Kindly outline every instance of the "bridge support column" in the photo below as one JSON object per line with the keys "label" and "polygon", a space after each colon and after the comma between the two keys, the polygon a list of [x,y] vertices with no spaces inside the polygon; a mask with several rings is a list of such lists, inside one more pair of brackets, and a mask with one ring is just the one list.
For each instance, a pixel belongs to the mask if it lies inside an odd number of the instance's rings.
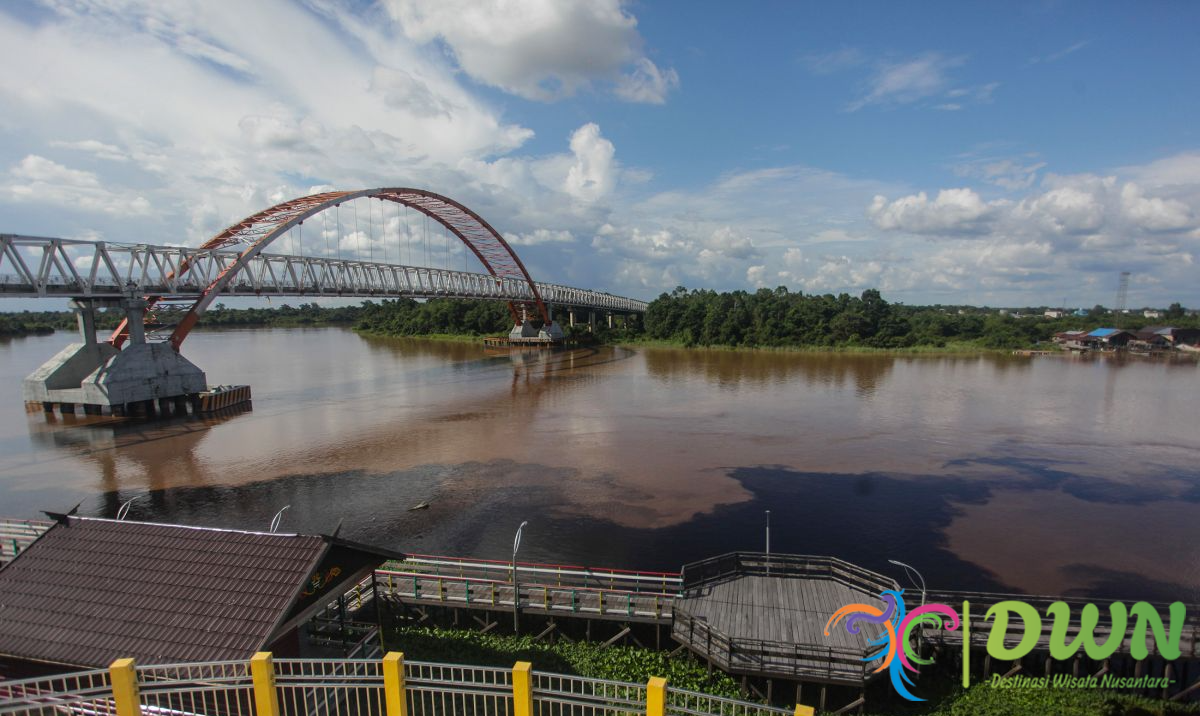
{"label": "bridge support column", "polygon": [[568,310],[569,324],[570,327],[574,327],[576,323],[576,314],[574,308],[571,308]]}
{"label": "bridge support column", "polygon": [[129,333],[129,341],[131,345],[146,343],[144,323],[147,301],[140,298],[131,298],[121,301],[125,312]]}
{"label": "bridge support column", "polygon": [[613,329],[613,315],[610,311],[607,315],[607,325],[609,329]]}
{"label": "bridge support column", "polygon": [[589,311],[588,318],[588,329],[589,333],[594,332],[595,324],[595,311]]}
{"label": "bridge support column", "polygon": [[165,412],[169,410],[169,399],[197,394],[207,389],[206,374],[166,343],[147,343],[143,321],[147,302],[139,297],[121,300],[128,321],[129,342],[123,351],[108,343],[95,341],[94,305],[90,302],[74,301],[82,340],[67,347],[27,377],[22,389],[25,402],[66,405],[83,405],[86,414],[90,406],[95,413],[108,406],[114,413],[132,408],[153,417],[158,402]]}

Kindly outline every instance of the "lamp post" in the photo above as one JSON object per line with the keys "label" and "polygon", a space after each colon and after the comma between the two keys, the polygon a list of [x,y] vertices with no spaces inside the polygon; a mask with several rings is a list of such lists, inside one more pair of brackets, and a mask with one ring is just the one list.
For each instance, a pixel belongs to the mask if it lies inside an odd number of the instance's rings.
{"label": "lamp post", "polygon": [[920,572],[915,568],[903,562],[897,560],[889,559],[888,562],[901,567],[905,569],[910,581],[913,581],[916,587],[915,580],[912,579],[912,575],[916,575],[920,582],[921,596],[921,606],[925,606],[926,592],[926,584],[924,579]]}
{"label": "lamp post", "polygon": [[512,573],[514,609],[513,614],[513,618],[514,634],[519,633],[519,588],[517,572],[517,565],[516,561],[521,539],[523,529],[529,522],[523,521],[518,528],[514,538],[512,550]]}
{"label": "lamp post", "polygon": [[770,573],[770,510],[765,510],[765,518],[766,522],[765,533],[765,548],[767,565],[766,566],[766,572],[769,577]]}

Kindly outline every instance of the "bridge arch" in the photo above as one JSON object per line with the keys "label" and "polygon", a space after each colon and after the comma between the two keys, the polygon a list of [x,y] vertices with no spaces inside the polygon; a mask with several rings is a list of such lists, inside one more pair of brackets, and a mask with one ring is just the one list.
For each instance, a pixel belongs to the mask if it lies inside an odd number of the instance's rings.
{"label": "bridge arch", "polygon": [[[270,244],[305,219],[345,202],[360,198],[374,198],[410,207],[440,223],[468,247],[492,276],[521,280],[528,285],[534,300],[529,303],[508,303],[514,322],[520,324],[531,307],[544,322],[550,322],[550,317],[537,287],[516,252],[491,225],[475,212],[451,198],[426,190],[411,188],[378,188],[374,189],[329,192],[296,198],[272,206],[231,225],[202,245],[200,249],[221,249],[236,245],[248,245],[237,260],[212,280],[174,329],[170,339],[172,346],[177,350],[199,319],[234,276]],[[128,337],[128,325],[123,321],[110,338],[112,345],[120,347]],[[179,274],[185,273],[190,266],[185,262],[180,265]],[[160,298],[151,296],[146,299],[152,306]]]}

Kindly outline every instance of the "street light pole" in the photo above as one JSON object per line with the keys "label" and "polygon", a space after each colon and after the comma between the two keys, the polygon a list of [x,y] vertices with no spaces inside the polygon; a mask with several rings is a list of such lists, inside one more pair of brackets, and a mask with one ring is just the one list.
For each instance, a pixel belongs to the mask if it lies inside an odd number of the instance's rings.
{"label": "street light pole", "polygon": [[770,510],[765,510],[766,528],[766,533],[765,531],[766,540],[765,549],[767,561],[766,572],[769,577],[770,573]]}
{"label": "street light pole", "polygon": [[903,562],[897,560],[889,559],[888,562],[901,567],[905,569],[910,581],[913,581],[915,586],[915,580],[912,579],[912,575],[916,575],[920,582],[921,596],[921,606],[925,606],[926,592],[926,584],[924,579],[920,572],[915,568]]}
{"label": "street light pole", "polygon": [[513,620],[514,634],[519,634],[519,588],[517,572],[517,555],[519,548],[523,529],[529,522],[523,521],[516,532],[513,543],[512,552],[512,567],[513,599],[514,603]]}

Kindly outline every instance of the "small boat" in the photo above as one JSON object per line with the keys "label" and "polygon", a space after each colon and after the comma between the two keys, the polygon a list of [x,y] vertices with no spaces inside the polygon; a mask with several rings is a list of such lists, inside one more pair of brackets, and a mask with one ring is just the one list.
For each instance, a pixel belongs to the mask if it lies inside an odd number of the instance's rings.
{"label": "small boat", "polygon": [[425,509],[430,506],[428,502],[422,502],[408,509],[408,511],[413,511]]}

